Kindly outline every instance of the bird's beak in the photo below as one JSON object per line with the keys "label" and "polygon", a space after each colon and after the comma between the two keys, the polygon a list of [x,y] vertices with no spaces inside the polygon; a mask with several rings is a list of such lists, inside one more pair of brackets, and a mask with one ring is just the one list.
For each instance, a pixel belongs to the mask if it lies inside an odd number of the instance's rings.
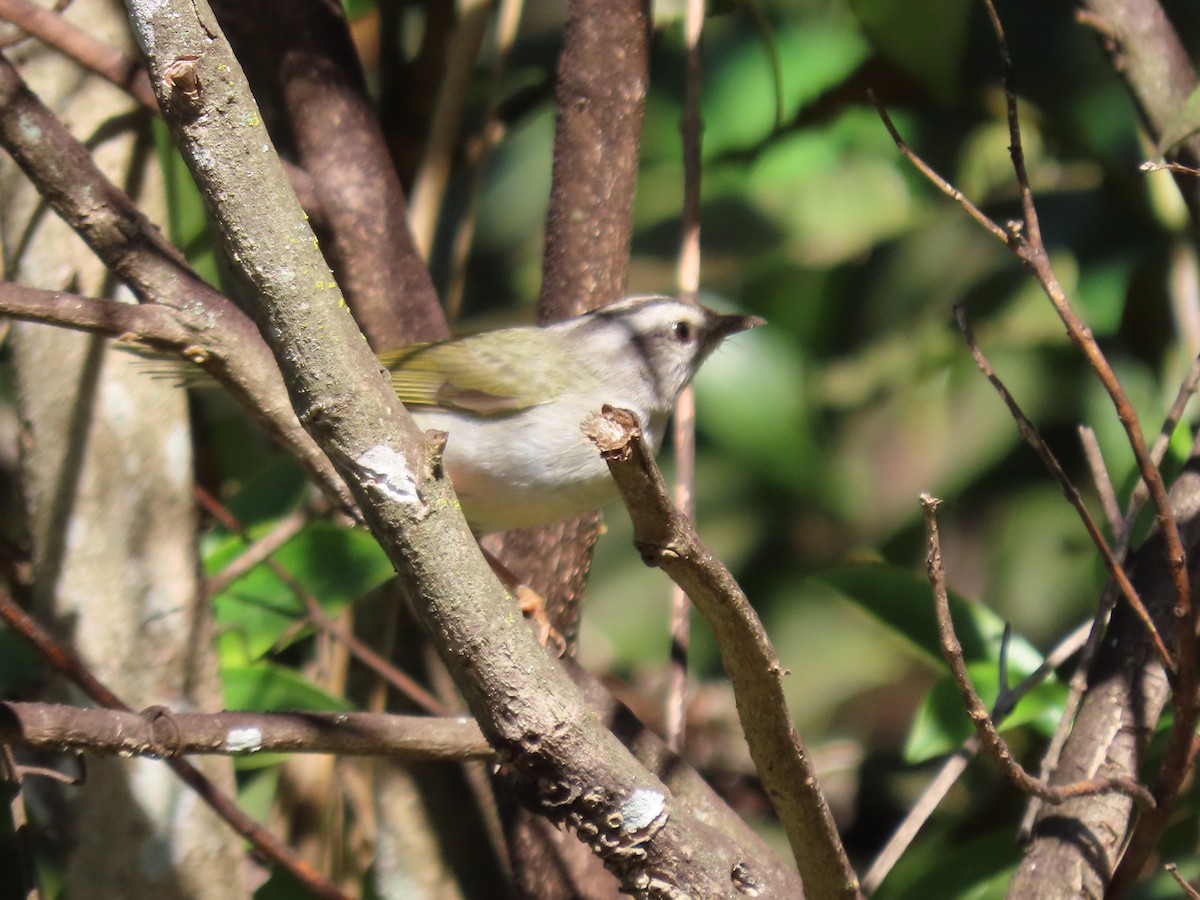
{"label": "bird's beak", "polygon": [[766,324],[766,320],[757,316],[730,314],[722,314],[707,310],[710,317],[708,336],[710,343],[714,345],[734,334]]}

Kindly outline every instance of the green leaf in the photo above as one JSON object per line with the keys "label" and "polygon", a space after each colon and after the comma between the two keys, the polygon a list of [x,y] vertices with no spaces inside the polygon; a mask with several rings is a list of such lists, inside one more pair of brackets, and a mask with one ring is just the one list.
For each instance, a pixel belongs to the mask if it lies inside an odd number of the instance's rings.
{"label": "green leaf", "polygon": [[349,711],[354,708],[351,704],[322,690],[292,670],[268,663],[258,663],[253,665],[228,667],[222,673],[226,707],[232,710],[273,711],[300,710]]}
{"label": "green leaf", "polygon": [[[967,715],[963,699],[951,676],[947,674],[936,682],[926,695],[914,718],[904,749],[905,760],[910,763],[918,763],[954,750],[975,731]],[[1043,734],[1052,733],[1060,718],[1067,688],[1051,677],[1029,692],[999,725],[1002,732],[1026,725],[1033,725]],[[975,689],[990,710],[999,694],[998,667],[989,661],[968,665],[968,671]],[[1015,685],[1029,671],[1010,671],[1010,682]]]}
{"label": "green leaf", "polygon": [[[387,581],[393,575],[393,567],[370,533],[314,521],[270,557],[304,590],[313,595],[327,616],[335,616],[351,602]],[[289,584],[265,565],[259,565],[234,582],[214,600],[216,621],[223,634],[223,651],[226,661],[258,658],[270,650],[287,630],[306,614],[305,605]],[[205,561],[206,572],[216,574],[245,548],[244,540],[230,535],[213,547]],[[270,522],[252,529],[252,538],[271,529]]]}
{"label": "green leaf", "polygon": [[778,103],[776,71],[771,51],[759,37],[748,37],[729,49],[714,51],[709,64],[702,114],[705,125],[703,152],[709,158],[734,149],[744,149],[758,144],[773,132],[780,105],[785,119],[795,114],[801,106],[845,79],[867,56],[868,46],[859,36],[848,30],[810,22],[804,25],[778,28],[774,33],[783,101]]}
{"label": "green leaf", "polygon": [[[821,572],[818,578],[886,624],[896,633],[910,642],[940,667],[944,666],[939,644],[932,591],[927,580],[908,571],[880,563],[867,563],[840,567]],[[996,662],[1005,622],[988,609],[951,593],[949,599],[956,632],[968,663],[982,660]],[[1031,671],[1041,662],[1041,655],[1023,638],[1013,637],[1009,649],[1009,663],[1013,670]]]}
{"label": "green leaf", "polygon": [[949,102],[955,97],[961,84],[962,61],[967,48],[966,38],[972,5],[964,0],[850,0],[850,7],[858,19],[863,30],[880,52],[918,78],[927,89],[943,102]]}

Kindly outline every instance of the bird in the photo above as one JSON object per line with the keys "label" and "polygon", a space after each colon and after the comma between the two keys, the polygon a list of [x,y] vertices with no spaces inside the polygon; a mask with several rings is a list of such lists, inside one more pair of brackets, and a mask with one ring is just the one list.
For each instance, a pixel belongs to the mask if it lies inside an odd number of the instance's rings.
{"label": "bird", "polygon": [[443,462],[469,525],[479,534],[546,524],[602,506],[617,495],[616,487],[601,456],[581,430],[585,418],[607,406],[631,410],[648,442],[657,452],[676,400],[706,359],[727,337],[765,323],[757,316],[722,313],[666,295],[635,295],[582,315],[551,324],[511,327],[380,353],[396,393],[420,427],[447,433]]}

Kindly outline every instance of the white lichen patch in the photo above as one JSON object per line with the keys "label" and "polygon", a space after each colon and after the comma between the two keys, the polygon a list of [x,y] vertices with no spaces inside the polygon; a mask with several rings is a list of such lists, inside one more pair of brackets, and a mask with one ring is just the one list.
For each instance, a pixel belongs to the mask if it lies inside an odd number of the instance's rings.
{"label": "white lichen patch", "polygon": [[262,746],[262,732],[258,727],[232,728],[228,733],[225,741],[226,751],[233,753],[246,753],[257,752]]}
{"label": "white lichen patch", "polygon": [[643,788],[638,788],[631,792],[627,798],[620,805],[623,829],[630,834],[640,832],[654,823],[663,812],[665,807],[665,796],[660,792]]}
{"label": "white lichen patch", "polygon": [[418,502],[419,498],[416,488],[416,478],[404,454],[388,446],[378,445],[363,453],[355,462],[361,473],[365,486],[378,489],[393,502],[409,504]]}

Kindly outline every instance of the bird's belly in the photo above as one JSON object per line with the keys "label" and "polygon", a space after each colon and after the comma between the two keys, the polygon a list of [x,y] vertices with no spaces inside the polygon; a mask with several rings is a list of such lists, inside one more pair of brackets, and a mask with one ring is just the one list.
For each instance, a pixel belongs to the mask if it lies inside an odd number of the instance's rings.
{"label": "bird's belly", "polygon": [[[439,411],[414,411],[414,417],[422,428],[443,430],[449,435],[443,459],[466,518],[477,532],[490,532],[550,523],[602,505],[616,496],[616,488],[598,451],[577,426],[563,428],[563,411],[534,408],[514,416],[466,422],[458,414]],[[579,412],[578,420],[581,424],[587,412]]]}

